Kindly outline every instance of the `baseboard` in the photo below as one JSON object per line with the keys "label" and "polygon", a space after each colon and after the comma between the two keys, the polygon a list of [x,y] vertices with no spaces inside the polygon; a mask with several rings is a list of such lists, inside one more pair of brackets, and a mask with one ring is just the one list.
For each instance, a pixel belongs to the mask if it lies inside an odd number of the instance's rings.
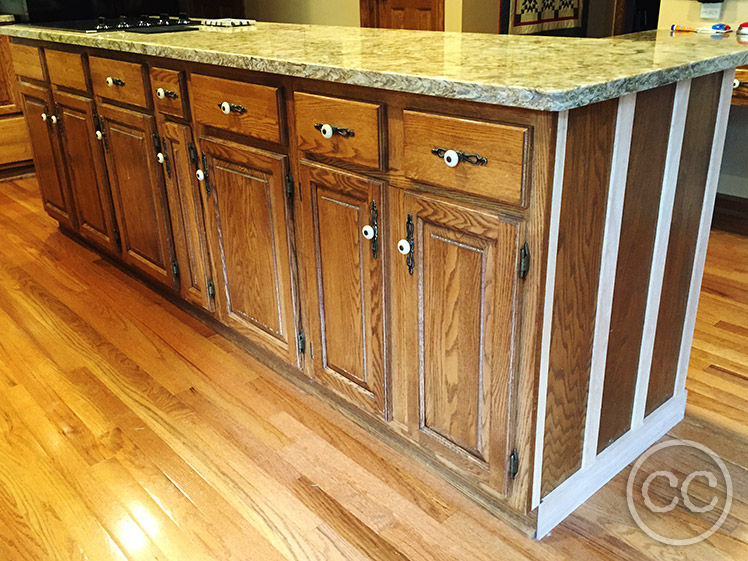
{"label": "baseboard", "polygon": [[725,194],[717,194],[713,219],[712,228],[718,230],[725,231],[741,235],[748,236],[748,198],[744,198]]}
{"label": "baseboard", "polygon": [[11,181],[29,177],[35,174],[35,169],[32,161],[24,161],[2,166],[0,166],[0,181]]}
{"label": "baseboard", "polygon": [[673,397],[646,418],[639,429],[627,433],[603,451],[589,467],[578,471],[541,500],[538,510],[536,538],[539,539],[545,536],[556,526],[627,466],[683,419],[685,412],[687,391]]}

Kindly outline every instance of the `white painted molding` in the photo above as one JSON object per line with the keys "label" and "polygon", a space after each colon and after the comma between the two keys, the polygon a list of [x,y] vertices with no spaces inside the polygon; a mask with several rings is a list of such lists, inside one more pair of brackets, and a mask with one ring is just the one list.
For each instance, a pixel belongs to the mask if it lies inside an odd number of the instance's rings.
{"label": "white painted molding", "polygon": [[616,128],[613,151],[603,244],[592,352],[588,398],[582,459],[582,468],[586,468],[595,461],[599,432],[608,344],[623,213],[637,95],[633,93],[619,98]]}
{"label": "white painted molding", "polygon": [[685,317],[674,391],[676,395],[685,391],[686,378],[693,340],[698,306],[713,215],[726,135],[728,118],[732,96],[732,89],[735,73],[734,69],[724,72],[720,98],[713,139],[710,163],[708,173],[697,244],[695,252],[691,281]]}
{"label": "white painted molding", "polygon": [[[677,84],[674,100],[671,123],[659,210],[657,228],[653,250],[652,264],[666,262],[678,176],[691,88],[691,80],[685,80]],[[651,270],[635,392],[632,413],[631,429],[639,428],[643,424],[651,369],[665,267],[652,266]]]}
{"label": "white painted molding", "polygon": [[[630,431],[607,448],[598,456],[596,462],[586,469],[581,469],[543,498],[538,508],[536,539],[544,537],[555,527],[616,475],[683,419],[686,405],[686,391],[669,400],[645,419],[639,429]],[[622,505],[626,497],[621,497]]]}
{"label": "white painted molding", "polygon": [[537,507],[540,502],[540,493],[542,478],[542,466],[549,365],[549,360],[552,324],[553,301],[555,290],[555,284],[558,242],[565,164],[568,122],[568,111],[562,111],[558,116],[554,173],[552,192],[545,293],[543,308],[543,326],[541,344],[541,354],[539,368],[539,379],[535,447],[533,472],[532,495],[532,508]]}

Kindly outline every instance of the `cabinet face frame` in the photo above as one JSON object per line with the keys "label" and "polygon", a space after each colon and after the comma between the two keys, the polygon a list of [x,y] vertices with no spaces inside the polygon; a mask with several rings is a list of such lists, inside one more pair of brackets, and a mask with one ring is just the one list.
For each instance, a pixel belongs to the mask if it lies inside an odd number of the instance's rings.
{"label": "cabinet face frame", "polygon": [[[309,336],[314,353],[311,361],[313,376],[321,383],[350,402],[380,417],[387,416],[386,388],[384,266],[387,253],[385,182],[306,161],[300,164],[302,222]],[[363,237],[362,228],[367,225],[374,227],[371,218],[372,203],[376,205],[377,218],[377,258],[373,257],[372,241]],[[345,279],[350,281],[347,303],[343,301],[346,287]]]}
{"label": "cabinet face frame", "polygon": [[[295,320],[295,289],[292,281],[290,211],[285,193],[285,181],[289,168],[288,157],[274,153],[252,148],[212,136],[201,135],[199,141],[200,152],[205,158],[209,195],[203,181],[201,190],[208,232],[209,245],[216,273],[214,277],[218,317],[220,321],[265,349],[293,365],[301,365],[297,345],[298,327]],[[271,264],[272,271],[262,270],[257,273],[268,275],[271,281],[257,288],[270,291],[266,298],[274,304],[273,318],[259,316],[270,311],[260,309],[262,299],[259,294],[249,296],[258,313],[254,314],[233,304],[248,295],[234,289],[235,284],[230,277],[248,263],[263,258],[252,251],[265,246],[271,251],[264,256]],[[246,197],[256,203],[264,195],[263,212],[265,231],[258,231],[256,223],[248,220],[256,210],[231,206],[228,201],[231,195]],[[251,238],[256,247],[229,247],[227,232],[233,226],[242,228],[241,234]],[[238,221],[232,217],[235,211],[245,218]],[[238,259],[232,261],[228,251],[238,254]],[[233,178],[246,183],[231,183],[227,178]],[[258,190],[264,184],[264,193]],[[254,194],[246,189],[255,189]]]}

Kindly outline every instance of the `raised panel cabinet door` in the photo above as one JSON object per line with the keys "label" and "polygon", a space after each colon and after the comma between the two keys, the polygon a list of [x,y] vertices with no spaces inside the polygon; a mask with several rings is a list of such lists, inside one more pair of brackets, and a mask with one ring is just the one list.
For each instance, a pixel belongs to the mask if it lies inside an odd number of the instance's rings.
{"label": "raised panel cabinet door", "polygon": [[301,163],[302,203],[306,281],[311,329],[310,343],[313,347],[313,372],[316,379],[349,401],[379,416],[385,416],[384,307],[383,256],[380,222],[384,215],[382,196],[384,188],[383,182],[312,163]]}
{"label": "raised panel cabinet door", "polygon": [[76,225],[71,198],[66,181],[64,168],[60,161],[59,128],[51,119],[55,110],[49,89],[21,83],[20,90],[32,146],[36,173],[45,210],[53,218],[66,227],[75,230]]}
{"label": "raised panel cabinet door", "polygon": [[182,298],[209,311],[213,311],[215,306],[208,287],[212,277],[208,253],[203,207],[200,192],[200,185],[196,177],[196,172],[199,168],[196,146],[193,144],[192,127],[176,123],[164,121],[159,124],[162,150],[159,160],[166,175],[166,185],[176,257],[178,262],[178,285]]}
{"label": "raised panel cabinet door", "polygon": [[62,141],[62,158],[68,179],[74,205],[79,234],[88,241],[113,254],[119,254],[118,232],[114,217],[111,197],[106,172],[103,143],[97,139],[97,121],[94,102],[87,98],[72,94],[54,91],[54,99],[59,121]]}
{"label": "raised panel cabinet door", "polygon": [[379,28],[406,29],[440,31],[444,31],[444,0],[377,0],[379,9]]}
{"label": "raised panel cabinet door", "polygon": [[163,174],[157,159],[157,153],[160,148],[160,138],[156,130],[154,117],[135,111],[102,104],[100,111],[107,143],[106,151],[108,172],[117,219],[120,226],[123,259],[125,263],[141,271],[153,279],[167,286],[173,286],[175,278],[173,250]]}
{"label": "raised panel cabinet door", "polygon": [[408,427],[412,436],[441,462],[464,477],[490,487],[504,497],[510,492],[509,466],[513,447],[512,422],[515,404],[511,401],[517,350],[518,310],[520,298],[518,266],[522,225],[515,219],[422,194],[400,191],[395,211],[391,216],[391,240],[398,250],[393,256],[391,265],[394,323],[393,332],[393,367],[394,418]]}
{"label": "raised panel cabinet door", "polygon": [[261,347],[290,363],[299,365],[296,337],[297,332],[292,284],[289,211],[285,194],[285,182],[288,172],[288,157],[219,139],[201,137],[200,146],[204,160],[202,191],[209,233],[209,246],[216,270],[216,298],[220,320]]}

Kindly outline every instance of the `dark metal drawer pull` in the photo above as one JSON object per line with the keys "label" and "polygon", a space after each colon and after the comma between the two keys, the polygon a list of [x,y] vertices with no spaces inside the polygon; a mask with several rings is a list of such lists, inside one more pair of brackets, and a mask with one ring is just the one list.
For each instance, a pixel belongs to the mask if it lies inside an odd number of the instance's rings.
{"label": "dark metal drawer pull", "polygon": [[466,162],[475,165],[487,165],[488,159],[477,154],[469,154],[459,151],[450,150],[443,148],[433,148],[432,153],[440,158],[444,159],[446,164],[450,167],[454,167],[461,162]]}
{"label": "dark metal drawer pull", "polygon": [[240,114],[243,114],[247,112],[247,110],[244,106],[224,101],[218,104],[218,106],[224,114],[228,114],[232,112]]}
{"label": "dark metal drawer pull", "polygon": [[107,77],[106,80],[107,85],[111,87],[112,86],[125,86],[125,81],[119,78],[113,77]]}
{"label": "dark metal drawer pull", "polygon": [[322,123],[318,123],[313,126],[316,130],[320,131],[325,138],[330,138],[334,135],[338,135],[345,138],[353,137],[355,134],[353,130],[347,128],[343,128],[332,125]]}

